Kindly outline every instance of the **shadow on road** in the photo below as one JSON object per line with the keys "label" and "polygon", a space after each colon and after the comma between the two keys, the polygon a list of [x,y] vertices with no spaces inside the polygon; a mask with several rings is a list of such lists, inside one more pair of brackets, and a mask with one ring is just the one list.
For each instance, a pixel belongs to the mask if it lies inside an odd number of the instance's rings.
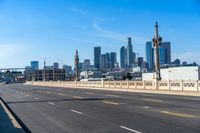
{"label": "shadow on road", "polygon": [[39,100],[35,101],[37,100],[25,101],[20,101],[10,102],[6,102],[6,104],[11,104],[26,103],[35,103],[50,102],[57,102],[72,101],[99,101],[108,100],[104,98],[80,98],[72,99],[74,98],[70,99],[66,99],[52,100]]}

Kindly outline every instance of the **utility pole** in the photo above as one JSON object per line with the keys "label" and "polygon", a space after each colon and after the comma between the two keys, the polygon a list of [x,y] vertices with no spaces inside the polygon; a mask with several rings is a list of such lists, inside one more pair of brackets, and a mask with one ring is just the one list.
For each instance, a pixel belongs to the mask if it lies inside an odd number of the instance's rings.
{"label": "utility pole", "polygon": [[43,75],[44,73],[43,77],[43,81],[47,80],[46,79],[46,57],[44,60],[44,70]]}
{"label": "utility pole", "polygon": [[75,61],[75,70],[76,68],[75,79],[77,81],[79,81],[79,61],[78,50],[76,50]]}
{"label": "utility pole", "polygon": [[161,80],[160,70],[160,66],[159,51],[159,46],[161,45],[162,39],[159,35],[158,30],[158,24],[156,21],[155,30],[155,37],[153,39],[153,44],[155,48],[156,52],[156,65],[155,74],[156,74],[154,78],[158,80]]}

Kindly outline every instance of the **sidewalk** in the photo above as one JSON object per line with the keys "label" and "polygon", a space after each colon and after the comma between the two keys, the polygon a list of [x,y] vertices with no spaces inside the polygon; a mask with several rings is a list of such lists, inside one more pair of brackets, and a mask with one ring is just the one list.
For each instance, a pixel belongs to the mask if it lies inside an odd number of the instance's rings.
{"label": "sidewalk", "polygon": [[0,98],[0,133],[25,133],[25,131],[23,129],[15,119],[13,116],[8,110],[4,104],[1,100]]}
{"label": "sidewalk", "polygon": [[143,93],[159,94],[171,95],[184,96],[191,96],[200,97],[200,92],[184,91],[169,91],[165,90],[167,91],[162,90],[164,91],[158,90],[142,89],[134,89],[118,88],[101,88],[85,87],[70,87],[54,86],[57,87],[68,88],[75,88],[86,89],[101,90],[115,91],[124,92],[128,92]]}

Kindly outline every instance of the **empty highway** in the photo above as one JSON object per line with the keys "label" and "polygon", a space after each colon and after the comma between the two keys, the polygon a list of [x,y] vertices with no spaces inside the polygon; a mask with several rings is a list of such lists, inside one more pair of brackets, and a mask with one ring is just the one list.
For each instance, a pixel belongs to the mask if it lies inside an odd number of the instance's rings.
{"label": "empty highway", "polygon": [[29,129],[32,133],[200,133],[200,97],[175,96],[156,94],[121,92],[95,90],[72,88],[41,87],[37,86],[32,86],[20,84],[10,84],[6,85],[0,85],[0,96],[15,113],[20,119]]}

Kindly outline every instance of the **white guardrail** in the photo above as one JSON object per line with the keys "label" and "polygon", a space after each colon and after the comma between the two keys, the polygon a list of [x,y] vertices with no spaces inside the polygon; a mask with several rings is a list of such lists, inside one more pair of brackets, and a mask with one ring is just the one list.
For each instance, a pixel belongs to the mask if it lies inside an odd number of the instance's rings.
{"label": "white guardrail", "polygon": [[200,81],[185,81],[181,80],[183,81],[160,81],[156,82],[152,81],[87,81],[83,82],[79,81],[47,81],[27,82],[27,84],[37,85],[41,86],[45,86],[64,87],[85,87],[104,88],[109,88],[134,89],[140,89],[159,90],[178,91],[200,91]]}

